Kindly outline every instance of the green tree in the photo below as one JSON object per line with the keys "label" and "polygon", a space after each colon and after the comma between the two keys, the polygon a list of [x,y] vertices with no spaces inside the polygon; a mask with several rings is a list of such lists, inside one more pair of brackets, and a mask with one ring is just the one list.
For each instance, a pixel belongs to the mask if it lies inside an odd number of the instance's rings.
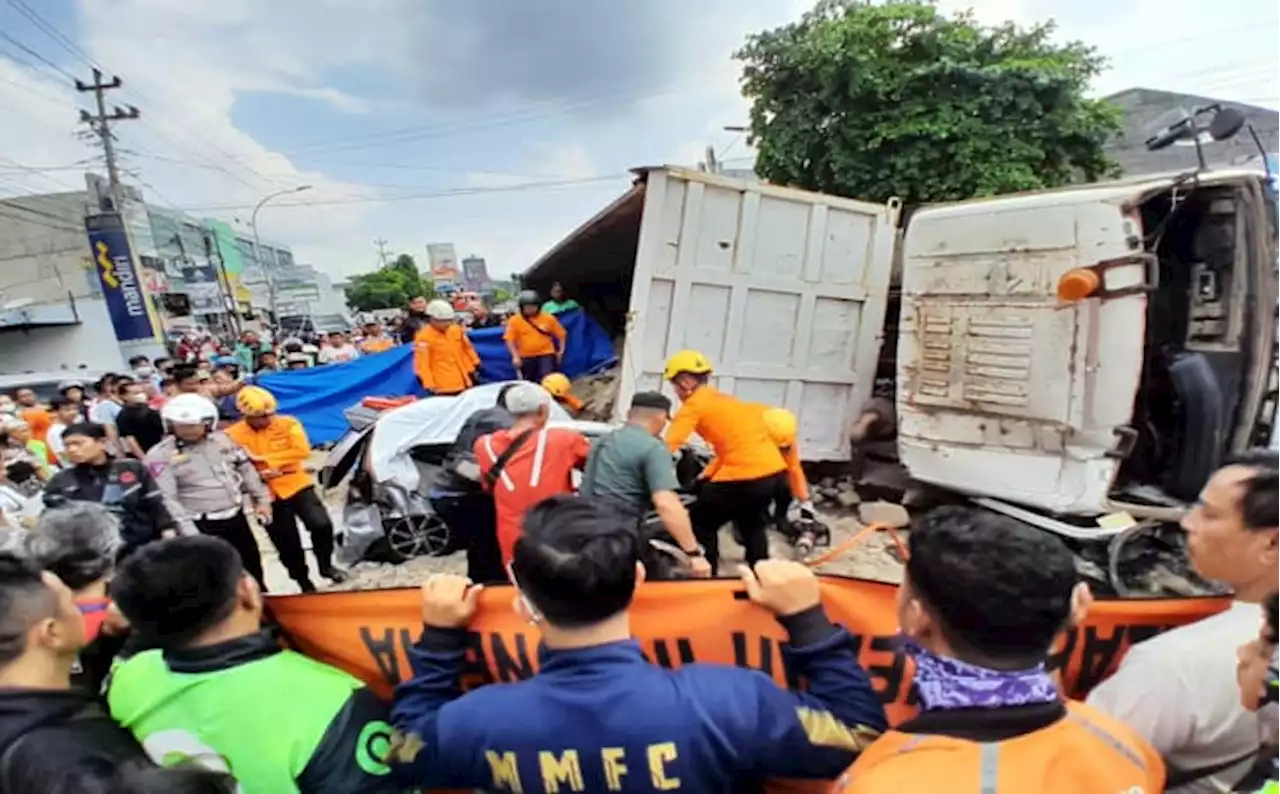
{"label": "green tree", "polygon": [[429,298],[435,296],[430,280],[420,277],[414,257],[402,253],[392,262],[373,272],[354,276],[346,292],[348,304],[358,312],[404,307],[412,297],[419,295]]}
{"label": "green tree", "polygon": [[770,182],[879,202],[895,196],[910,204],[963,199],[1093,180],[1118,172],[1101,147],[1119,128],[1119,111],[1108,103],[1083,96],[1089,82],[1106,64],[1095,50],[1079,43],[1052,43],[1053,22],[1022,28],[1010,23],[991,28],[978,23],[969,12],[947,17],[926,0],[822,0],[798,22],[751,36],[735,57],[743,63],[743,93],[751,102],[750,139],[758,151],[756,173]]}

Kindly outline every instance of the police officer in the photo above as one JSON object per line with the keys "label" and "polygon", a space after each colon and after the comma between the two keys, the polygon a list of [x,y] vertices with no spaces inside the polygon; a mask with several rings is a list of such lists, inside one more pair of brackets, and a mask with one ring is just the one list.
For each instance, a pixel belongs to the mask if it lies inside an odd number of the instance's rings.
{"label": "police officer", "polygon": [[260,552],[245,513],[245,495],[251,500],[254,511],[262,521],[269,521],[271,513],[271,495],[245,451],[215,428],[218,420],[218,409],[210,400],[198,395],[178,395],[167,402],[161,413],[168,435],[147,453],[145,461],[165,498],[165,502],[183,534],[202,533],[224,539],[239,552],[245,569],[262,587],[265,583]]}

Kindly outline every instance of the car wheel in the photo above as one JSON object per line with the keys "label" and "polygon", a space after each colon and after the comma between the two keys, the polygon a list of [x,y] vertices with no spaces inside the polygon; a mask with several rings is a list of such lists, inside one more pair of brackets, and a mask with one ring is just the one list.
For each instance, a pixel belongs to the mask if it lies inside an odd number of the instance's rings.
{"label": "car wheel", "polygon": [[385,532],[390,554],[398,563],[419,556],[437,556],[446,550],[449,544],[449,529],[439,517],[433,514],[402,516],[384,519]]}

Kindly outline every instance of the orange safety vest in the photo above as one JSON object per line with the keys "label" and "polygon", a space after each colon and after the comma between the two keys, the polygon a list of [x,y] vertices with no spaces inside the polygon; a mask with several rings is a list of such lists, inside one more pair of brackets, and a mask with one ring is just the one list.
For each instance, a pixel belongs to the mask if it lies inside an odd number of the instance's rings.
{"label": "orange safety vest", "polygon": [[384,337],[377,337],[364,340],[361,344],[361,352],[368,354],[375,354],[389,350],[395,346],[394,340]]}
{"label": "orange safety vest", "polygon": [[566,341],[566,331],[554,316],[544,311],[530,319],[518,314],[511,316],[505,326],[503,337],[510,347],[514,347],[516,353],[523,358],[552,355],[564,350]]}
{"label": "orange safety vest", "polygon": [[[798,441],[786,447],[779,448],[785,462],[788,482],[793,499],[800,502],[807,502],[811,496],[806,475],[804,471],[798,447]],[[721,460],[717,457],[709,461],[700,476],[710,481],[717,481],[716,475],[721,467]],[[762,404],[751,404],[758,408],[762,416],[770,407]]]}
{"label": "orange safety vest", "polygon": [[460,325],[450,325],[443,332],[426,323],[414,336],[415,351],[414,356],[415,371],[424,389],[441,394],[455,394],[473,385],[473,376],[481,361]]}
{"label": "orange safety vest", "polygon": [[689,438],[695,432],[712,447],[718,462],[714,470],[706,476],[712,482],[731,482],[755,480],[785,471],[787,464],[782,452],[772,440],[764,423],[762,405],[746,402],[718,391],[710,386],[702,386],[681,404],[666,432],[666,442],[669,449],[677,452]]}
{"label": "orange safety vest", "polygon": [[1051,725],[1031,733],[998,742],[980,742],[939,735],[913,734],[891,730],[866,749],[835,785],[831,794],[903,794],[907,792],[971,792],[975,794],[1076,794],[1081,791],[1102,794],[1158,794],[1164,790],[1165,772],[1162,760],[1155,750],[1129,727],[1082,703],[1066,703],[1067,715]]}
{"label": "orange safety vest", "polygon": [[290,416],[275,415],[268,426],[262,430],[253,429],[242,419],[224,430],[225,434],[247,452],[258,471],[276,469],[282,472],[281,476],[265,481],[273,496],[280,499],[287,499],[314,484],[304,465],[312,451],[302,423]]}

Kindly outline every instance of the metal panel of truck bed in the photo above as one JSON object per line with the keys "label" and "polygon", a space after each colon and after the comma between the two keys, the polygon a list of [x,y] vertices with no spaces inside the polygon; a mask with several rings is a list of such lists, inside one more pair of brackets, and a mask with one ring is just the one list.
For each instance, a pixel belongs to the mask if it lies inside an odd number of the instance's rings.
{"label": "metal panel of truck bed", "polygon": [[665,168],[648,171],[630,298],[627,334],[616,412],[620,418],[635,391],[669,388],[660,381],[667,356],[686,347],[700,350],[714,361],[716,388],[749,400],[788,408],[799,416],[801,453],[807,460],[844,460],[850,456],[845,432],[852,414],[871,395],[888,292],[898,204],[877,205],[682,169]]}

